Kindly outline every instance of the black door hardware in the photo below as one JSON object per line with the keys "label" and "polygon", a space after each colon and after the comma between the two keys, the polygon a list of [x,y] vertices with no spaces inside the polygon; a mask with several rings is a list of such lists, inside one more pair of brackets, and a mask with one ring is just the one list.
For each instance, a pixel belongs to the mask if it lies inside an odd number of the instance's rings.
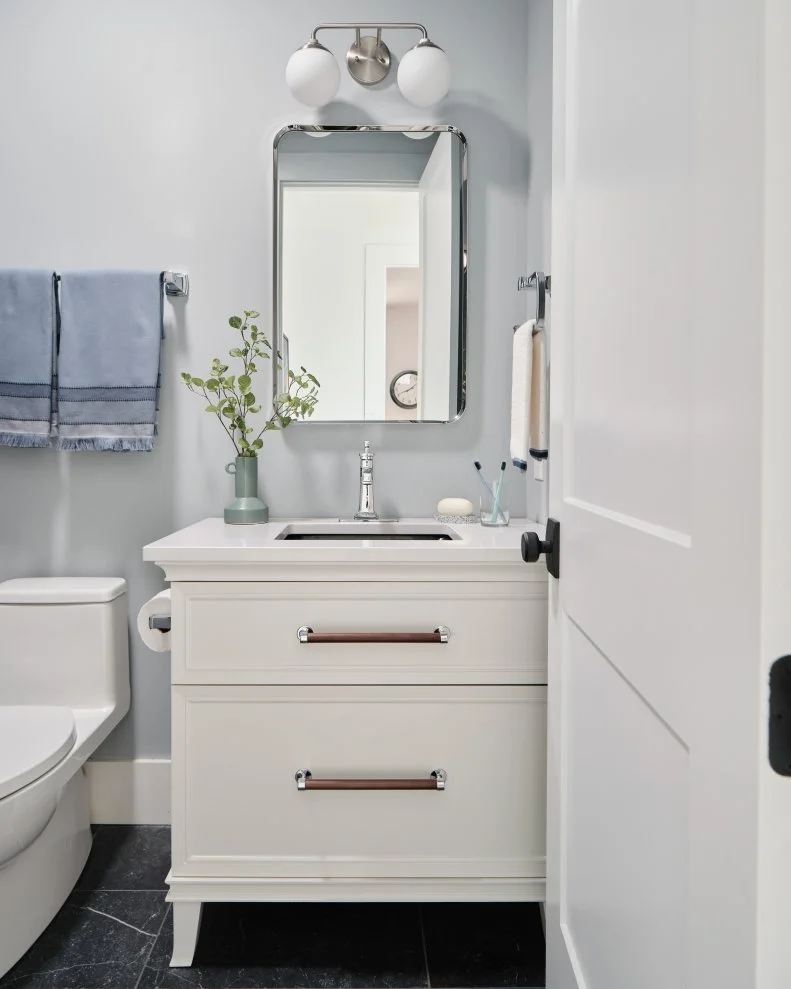
{"label": "black door hardware", "polygon": [[536,532],[527,532],[522,535],[521,544],[521,551],[523,560],[528,563],[536,563],[542,554],[546,554],[546,564],[548,572],[555,578],[559,578],[560,551],[560,523],[556,520],[551,518],[547,520],[546,533],[546,540],[541,540]]}
{"label": "black door hardware", "polygon": [[775,772],[783,776],[791,776],[791,656],[783,656],[774,662],[770,669],[769,681],[770,689],[769,704],[768,755],[770,764]]}

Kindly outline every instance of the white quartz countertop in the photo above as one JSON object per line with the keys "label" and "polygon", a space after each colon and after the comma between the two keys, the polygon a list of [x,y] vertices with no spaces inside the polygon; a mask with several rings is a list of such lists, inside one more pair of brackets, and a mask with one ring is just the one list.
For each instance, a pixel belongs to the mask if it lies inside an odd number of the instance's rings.
{"label": "white quartz countertop", "polygon": [[449,564],[457,563],[506,564],[519,563],[527,569],[521,558],[521,535],[527,531],[536,531],[544,538],[545,526],[525,519],[512,519],[510,525],[496,528],[473,524],[448,525],[432,519],[401,519],[391,524],[392,530],[446,529],[452,538],[438,541],[383,540],[360,537],[340,541],[316,539],[294,541],[277,538],[289,527],[326,527],[341,530],[350,524],[348,520],[328,519],[282,519],[254,525],[227,525],[222,518],[205,519],[144,546],[143,559],[159,564],[251,564],[255,563],[322,564],[340,563]]}

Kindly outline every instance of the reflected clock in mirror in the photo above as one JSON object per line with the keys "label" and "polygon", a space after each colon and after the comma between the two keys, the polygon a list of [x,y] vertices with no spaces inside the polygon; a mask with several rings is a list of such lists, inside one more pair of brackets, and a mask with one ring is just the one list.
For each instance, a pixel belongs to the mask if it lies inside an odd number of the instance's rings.
{"label": "reflected clock in mirror", "polygon": [[[275,253],[274,317],[276,349],[282,352],[287,338],[290,366],[308,366],[321,382],[320,399],[311,422],[351,422],[374,421],[448,422],[464,410],[466,297],[466,142],[454,127],[327,127],[288,126],[274,139]],[[284,368],[275,380],[275,392],[285,389]]]}
{"label": "reflected clock in mirror", "polygon": [[417,384],[418,376],[417,371],[403,371],[393,377],[390,386],[390,399],[401,409],[407,410],[417,408]]}

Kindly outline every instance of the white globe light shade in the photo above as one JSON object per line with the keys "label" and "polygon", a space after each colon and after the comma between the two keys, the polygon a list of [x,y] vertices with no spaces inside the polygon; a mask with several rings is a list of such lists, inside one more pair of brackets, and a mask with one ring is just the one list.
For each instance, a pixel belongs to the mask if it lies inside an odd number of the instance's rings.
{"label": "white globe light shade", "polygon": [[301,103],[311,107],[320,107],[331,101],[338,91],[340,84],[340,70],[334,56],[323,46],[316,42],[307,45],[293,53],[286,66],[286,82],[293,96]]}
{"label": "white globe light shade", "polygon": [[448,57],[444,51],[424,38],[418,45],[406,52],[400,62],[398,70],[398,86],[403,96],[414,105],[424,107],[439,102],[448,92],[450,85],[450,63]]}

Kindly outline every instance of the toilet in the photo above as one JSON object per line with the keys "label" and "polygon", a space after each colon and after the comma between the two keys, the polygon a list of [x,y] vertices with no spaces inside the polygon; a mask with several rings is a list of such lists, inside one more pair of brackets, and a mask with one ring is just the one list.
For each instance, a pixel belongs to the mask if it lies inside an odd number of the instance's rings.
{"label": "toilet", "polygon": [[126,713],[130,703],[126,586],[121,578],[23,578],[0,582],[0,918],[0,977],[18,960],[44,930],[71,892],[86,862],[92,842],[88,794],[83,765]]}

